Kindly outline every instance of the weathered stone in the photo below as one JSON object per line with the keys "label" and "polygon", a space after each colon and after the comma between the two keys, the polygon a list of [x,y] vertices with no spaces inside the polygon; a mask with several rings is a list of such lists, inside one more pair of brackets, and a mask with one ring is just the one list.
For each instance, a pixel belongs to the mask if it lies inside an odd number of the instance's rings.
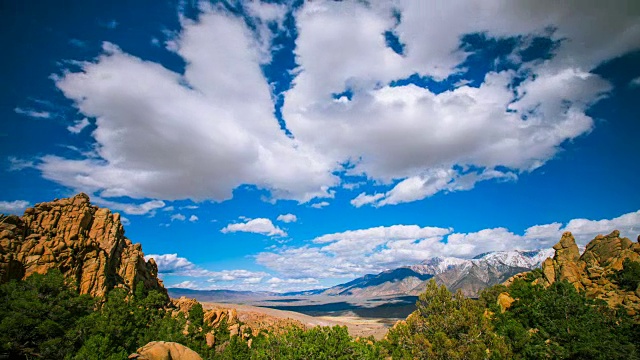
{"label": "weathered stone", "polygon": [[185,346],[175,342],[153,341],[138,349],[136,353],[132,354],[128,357],[129,359],[148,360],[202,360],[202,358],[194,351]]}
{"label": "weathered stone", "polygon": [[205,336],[205,339],[206,343],[209,348],[213,348],[215,345],[215,336],[212,332],[208,332]]}
{"label": "weathered stone", "polygon": [[556,251],[555,255],[553,259],[560,262],[575,261],[579,260],[580,254],[579,249],[571,232],[565,232],[562,236],[560,241],[552,247]]}
{"label": "weathered stone", "polygon": [[58,268],[80,293],[103,297],[108,290],[118,287],[133,291],[138,283],[143,283],[146,289],[153,289],[167,293],[157,275],[157,267],[154,261],[145,261],[140,244],[133,245],[125,236],[119,213],[114,214],[108,209],[91,206],[88,195],[81,193],[71,198],[57,200],[47,203],[40,203],[26,210],[21,218],[14,216],[0,218],[0,282],[27,277],[35,273],[45,273],[51,269]]}
{"label": "weathered stone", "polygon": [[515,300],[508,293],[504,292],[500,294],[499,294],[497,299],[497,303],[500,307],[501,313],[503,313],[508,309],[509,309]]}
{"label": "weathered stone", "polygon": [[187,298],[183,296],[178,299],[172,299],[171,301],[173,305],[177,308],[174,315],[178,314],[182,314],[185,318],[188,316],[189,312],[198,302],[196,299]]}
{"label": "weathered stone", "polygon": [[230,326],[229,327],[230,336],[238,336],[240,333],[240,325],[238,324],[234,324]]}
{"label": "weathered stone", "polygon": [[[617,307],[622,306],[628,313],[640,314],[640,288],[633,292],[628,292],[620,288],[612,275],[621,270],[626,259],[640,263],[640,244],[631,242],[628,238],[621,238],[619,231],[615,230],[609,235],[599,235],[588,244],[584,253],[580,257],[578,248],[572,235],[568,232],[564,233],[561,239],[554,247],[556,251],[554,258],[545,260],[542,264],[542,270],[543,276],[540,283],[547,287],[555,282],[565,280],[573,284],[577,290],[584,291],[587,297],[594,299],[602,299],[611,307]],[[513,277],[506,282],[507,286],[516,278],[526,278],[526,272]]]}

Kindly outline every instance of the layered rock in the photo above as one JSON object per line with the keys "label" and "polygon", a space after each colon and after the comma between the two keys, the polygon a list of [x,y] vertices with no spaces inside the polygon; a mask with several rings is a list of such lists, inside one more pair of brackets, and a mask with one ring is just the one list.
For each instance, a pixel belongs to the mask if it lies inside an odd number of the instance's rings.
{"label": "layered rock", "polygon": [[154,260],[145,261],[140,244],[134,244],[124,236],[124,229],[118,213],[113,213],[108,209],[91,205],[89,198],[86,194],[81,193],[73,197],[35,205],[27,209],[22,217],[10,216],[0,218],[0,282],[27,277],[34,273],[45,273],[51,269],[59,269],[80,293],[95,296],[104,296],[107,291],[115,287],[121,287],[131,291],[141,282],[146,289],[154,289],[167,293],[157,275],[157,266]]}
{"label": "layered rock", "polygon": [[[608,235],[599,235],[588,244],[583,254],[581,256],[571,232],[565,232],[560,241],[554,246],[555,255],[542,263],[542,277],[533,281],[546,287],[557,281],[567,280],[579,291],[584,291],[588,298],[604,300],[611,307],[624,307],[630,315],[640,314],[640,288],[631,291],[627,291],[619,287],[613,279],[616,272],[622,270],[625,259],[640,263],[640,243],[635,243],[627,238],[621,237],[617,230]],[[508,280],[505,284],[509,285],[517,278],[524,278],[528,275],[524,272]]]}

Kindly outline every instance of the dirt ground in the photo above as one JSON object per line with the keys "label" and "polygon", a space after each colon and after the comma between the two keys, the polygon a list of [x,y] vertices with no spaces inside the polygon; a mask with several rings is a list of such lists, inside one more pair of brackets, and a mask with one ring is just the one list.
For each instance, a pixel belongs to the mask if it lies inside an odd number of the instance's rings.
{"label": "dirt ground", "polygon": [[236,309],[239,317],[248,316],[252,314],[261,314],[281,319],[291,319],[299,321],[309,327],[320,326],[335,326],[333,325],[347,326],[350,335],[354,337],[367,337],[372,335],[375,339],[379,340],[383,338],[391,324],[387,320],[386,322],[382,319],[374,319],[362,318],[355,316],[320,316],[316,317],[290,311],[286,311],[248,305],[244,305],[224,303],[201,302],[205,310],[213,308],[231,308]]}

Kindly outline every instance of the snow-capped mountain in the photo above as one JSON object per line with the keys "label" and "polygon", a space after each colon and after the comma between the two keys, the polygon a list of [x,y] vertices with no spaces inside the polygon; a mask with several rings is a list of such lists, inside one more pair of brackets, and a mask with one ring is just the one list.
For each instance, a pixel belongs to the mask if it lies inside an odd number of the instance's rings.
{"label": "snow-capped mountain", "polygon": [[503,282],[515,274],[540,267],[544,260],[554,255],[554,249],[540,249],[542,250],[522,251],[518,250],[489,252],[481,254],[471,259],[465,259],[453,257],[436,257],[426,260],[420,264],[388,270],[376,275],[370,274],[347,283],[335,286],[322,292],[327,295],[350,295],[366,297],[370,296],[393,295],[417,295],[424,291],[427,279],[434,278],[438,283],[443,284],[452,292],[460,290],[467,296],[474,297],[484,288]]}
{"label": "snow-capped mountain", "polygon": [[465,259],[453,257],[435,257],[422,262],[421,264],[408,266],[413,270],[421,274],[439,275],[444,272],[452,270],[457,270],[470,268],[474,264],[481,264],[485,263],[490,265],[497,266],[501,265],[505,266],[530,269],[540,267],[542,262],[547,258],[554,256],[554,250],[552,248],[539,250],[523,251],[517,250],[488,252],[480,254],[471,259]]}

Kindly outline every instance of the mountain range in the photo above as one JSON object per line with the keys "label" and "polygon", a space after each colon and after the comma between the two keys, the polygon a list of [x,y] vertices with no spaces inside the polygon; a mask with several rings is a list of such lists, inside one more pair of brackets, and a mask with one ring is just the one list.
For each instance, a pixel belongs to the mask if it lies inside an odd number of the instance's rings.
{"label": "mountain range", "polygon": [[464,259],[452,257],[435,257],[416,265],[402,267],[385,271],[378,274],[369,274],[346,283],[337,285],[325,290],[319,293],[325,295],[348,295],[360,297],[389,296],[394,295],[419,295],[425,288],[426,282],[433,277],[437,283],[445,285],[452,293],[460,289],[465,296],[475,297],[482,289],[505,281],[513,275],[540,267],[543,261],[554,254],[554,250],[550,248],[530,251],[521,251],[517,250],[489,252],[481,254],[471,259]]}
{"label": "mountain range", "polygon": [[451,257],[436,257],[426,260],[419,264],[390,269],[377,274],[368,274],[345,283],[328,288],[284,293],[278,293],[220,290],[203,291],[168,288],[170,295],[174,297],[186,295],[207,299],[211,301],[223,299],[245,300],[265,297],[284,296],[312,296],[316,295],[335,296],[349,296],[363,298],[394,296],[416,296],[424,291],[427,281],[433,278],[439,284],[443,284],[452,292],[459,290],[467,297],[476,297],[481,290],[488,287],[505,281],[514,275],[540,267],[543,261],[554,255],[554,248],[527,251],[518,250],[487,252],[470,259]]}

